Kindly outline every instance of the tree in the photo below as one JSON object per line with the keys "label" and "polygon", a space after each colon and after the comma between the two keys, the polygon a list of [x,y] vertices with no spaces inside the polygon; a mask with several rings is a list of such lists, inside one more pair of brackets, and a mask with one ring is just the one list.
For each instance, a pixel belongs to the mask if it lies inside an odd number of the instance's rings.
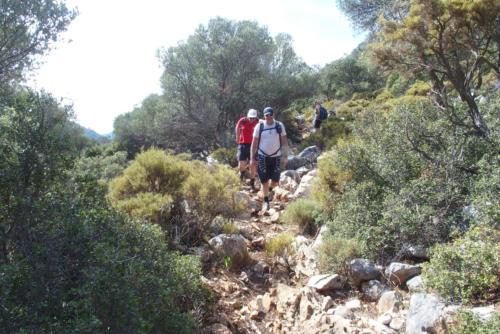
{"label": "tree", "polygon": [[57,41],[60,33],[66,30],[68,25],[75,17],[77,13],[76,10],[69,10],[63,2],[52,0],[4,0],[0,2],[0,84],[6,84],[12,80],[21,78],[25,69],[35,64],[40,58],[36,57],[43,55],[49,48],[51,43]]}
{"label": "tree", "polygon": [[[219,18],[210,20],[207,27],[199,26],[195,33],[177,46],[159,52],[159,56],[165,68],[162,78],[162,84],[165,94],[164,99],[168,105],[168,116],[163,119],[164,141],[181,148],[199,151],[219,145],[225,146],[232,142],[232,130],[237,119],[250,107],[263,108],[268,105],[279,107],[286,105],[292,98],[313,92],[300,88],[304,81],[309,82],[306,75],[310,70],[297,58],[291,46],[291,38],[286,35],[279,35],[274,42],[266,28],[258,26],[257,22],[243,21],[235,22]],[[312,84],[303,86],[312,89]]]}
{"label": "tree", "polygon": [[397,15],[404,14],[406,6],[405,5],[410,1],[400,0],[336,0],[338,6],[351,21],[355,28],[362,30],[376,31],[380,28],[378,21],[380,16],[385,17],[396,15],[396,10],[398,8]]}
{"label": "tree", "polygon": [[[499,31],[500,13],[500,2],[493,0],[463,1],[450,0],[412,0],[409,15],[401,20],[387,20],[383,22],[383,29],[379,37],[379,42],[372,45],[373,54],[376,60],[383,68],[391,70],[396,69],[409,73],[426,72],[439,106],[448,112],[449,120],[456,125],[468,128],[474,133],[488,139],[489,129],[475,101],[477,89],[481,88],[483,75],[491,70],[500,78],[500,35]],[[448,82],[462,100],[466,102],[469,108],[468,116],[469,122],[459,116],[450,99]]]}

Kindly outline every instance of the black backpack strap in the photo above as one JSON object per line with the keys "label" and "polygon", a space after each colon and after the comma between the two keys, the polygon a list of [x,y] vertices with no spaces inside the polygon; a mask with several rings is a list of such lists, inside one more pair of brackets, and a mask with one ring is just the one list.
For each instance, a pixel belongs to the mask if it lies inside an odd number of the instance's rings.
{"label": "black backpack strap", "polygon": [[269,155],[260,150],[260,141],[261,135],[264,130],[264,123],[260,121],[259,133],[259,137],[257,147],[257,153],[261,152],[261,154],[265,156],[270,157],[279,152],[281,149],[282,144],[281,143],[281,137],[282,129],[281,124],[279,121],[275,121],[275,127],[267,129],[265,130],[271,130],[276,129],[278,135],[279,145],[279,146],[278,150],[273,153]]}

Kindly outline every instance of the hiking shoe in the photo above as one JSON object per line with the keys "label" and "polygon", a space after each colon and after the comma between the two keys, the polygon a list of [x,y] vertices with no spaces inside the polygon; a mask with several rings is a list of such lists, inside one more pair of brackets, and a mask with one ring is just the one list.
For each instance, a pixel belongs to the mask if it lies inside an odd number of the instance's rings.
{"label": "hiking shoe", "polygon": [[271,201],[272,201],[274,197],[274,192],[275,191],[271,190],[270,189],[268,197],[270,202]]}
{"label": "hiking shoe", "polygon": [[255,187],[255,179],[251,179],[250,182],[250,186],[251,190],[250,190],[252,193],[256,193],[257,191],[257,189]]}
{"label": "hiking shoe", "polygon": [[262,211],[268,211],[269,209],[269,204],[268,202],[264,202],[263,206],[262,207]]}

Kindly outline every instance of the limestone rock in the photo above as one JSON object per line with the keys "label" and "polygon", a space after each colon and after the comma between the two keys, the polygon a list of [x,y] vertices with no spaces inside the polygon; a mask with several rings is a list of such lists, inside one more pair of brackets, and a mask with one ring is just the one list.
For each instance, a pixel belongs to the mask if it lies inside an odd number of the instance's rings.
{"label": "limestone rock", "polygon": [[385,291],[381,296],[378,302],[377,306],[379,314],[381,314],[385,313],[389,311],[397,311],[399,307],[399,305],[402,299],[401,295],[395,291]]}
{"label": "limestone rock", "polygon": [[406,334],[413,334],[442,333],[447,333],[446,326],[443,315],[444,304],[436,297],[432,295],[420,293],[418,293],[411,296],[406,327]]}
{"label": "limestone rock", "polygon": [[301,181],[293,196],[295,198],[309,198],[313,182],[317,175],[317,170],[315,169],[313,170],[312,170],[302,177]]}
{"label": "limestone rock", "polygon": [[245,241],[243,237],[239,235],[235,234],[221,234],[209,240],[210,244],[215,250],[218,255],[223,258],[229,255],[230,261],[230,268],[234,270],[238,269],[248,264],[250,259]]}
{"label": "limestone rock", "polygon": [[422,269],[421,266],[412,265],[403,263],[394,262],[389,265],[385,270],[385,274],[392,283],[399,285],[404,284],[408,279],[412,277],[420,274]]}
{"label": "limestone rock", "polygon": [[420,275],[412,278],[405,282],[407,286],[409,291],[416,292],[420,292],[424,291],[424,283],[422,278]]}
{"label": "limestone rock", "polygon": [[378,301],[383,292],[387,290],[388,288],[387,286],[381,283],[377,280],[368,280],[370,281],[366,281],[362,282],[361,286],[361,290],[363,293],[365,299],[369,301]]}
{"label": "limestone rock", "polygon": [[315,146],[310,146],[304,149],[298,156],[305,159],[306,161],[311,162],[316,162],[316,161],[318,157],[321,153],[321,149],[318,146],[314,145]]}
{"label": "limestone rock", "polygon": [[312,287],[319,291],[325,291],[341,289],[343,287],[345,280],[342,276],[336,274],[330,275],[332,274],[324,274],[320,275],[316,275],[310,278],[306,286]]}
{"label": "limestone rock", "polygon": [[374,264],[371,260],[358,258],[359,259],[353,259],[350,263],[350,278],[354,286],[359,286],[361,282],[370,280],[378,278],[381,272],[381,267]]}

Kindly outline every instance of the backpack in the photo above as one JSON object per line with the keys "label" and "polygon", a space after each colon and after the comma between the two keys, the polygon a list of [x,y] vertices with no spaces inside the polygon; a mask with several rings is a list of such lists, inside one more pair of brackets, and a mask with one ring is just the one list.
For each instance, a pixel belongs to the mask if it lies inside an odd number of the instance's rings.
{"label": "backpack", "polygon": [[240,129],[244,126],[248,119],[248,117],[245,117],[241,124],[240,125]]}
{"label": "backpack", "polygon": [[[259,138],[257,146],[257,153],[260,151],[262,155],[270,157],[271,156],[272,156],[281,150],[281,140],[280,136],[282,132],[282,129],[281,124],[279,121],[275,121],[275,126],[271,128],[267,129],[264,129],[264,123],[262,122],[259,123]],[[279,138],[279,147],[277,151],[269,155],[260,150],[260,141],[261,135],[263,131],[273,130],[275,128]]]}
{"label": "backpack", "polygon": [[319,112],[320,110],[319,114],[319,118],[320,120],[324,120],[328,118],[328,113],[326,109],[322,106],[321,105]]}

